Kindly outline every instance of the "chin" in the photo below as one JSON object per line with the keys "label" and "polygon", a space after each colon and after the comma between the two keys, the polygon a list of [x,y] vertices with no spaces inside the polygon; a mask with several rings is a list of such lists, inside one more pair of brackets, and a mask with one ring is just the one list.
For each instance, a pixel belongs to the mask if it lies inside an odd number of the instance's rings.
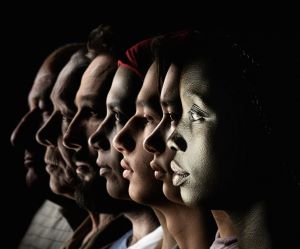
{"label": "chin", "polygon": [[70,190],[70,188],[66,186],[64,186],[60,184],[56,181],[54,180],[50,180],[50,188],[52,192],[58,195],[64,196],[68,198],[74,199],[74,191]]}
{"label": "chin", "polygon": [[188,206],[194,206],[198,204],[200,201],[201,203],[201,199],[198,193],[194,193],[193,191],[186,189],[181,189],[180,191],[183,202]]}
{"label": "chin", "polygon": [[114,181],[115,182],[111,182],[108,180],[106,184],[107,191],[110,196],[117,199],[127,200],[131,200],[130,199],[128,191],[128,184],[125,184]]}
{"label": "chin", "polygon": [[184,204],[184,203],[181,197],[179,189],[175,189],[169,186],[166,186],[164,183],[163,187],[163,191],[164,195],[168,198],[167,199],[175,203],[180,204]]}
{"label": "chin", "polygon": [[49,177],[46,173],[45,175],[39,174],[32,168],[31,168],[27,171],[25,180],[27,186],[34,191],[36,190],[41,191],[45,189],[49,189],[48,184],[49,186]]}
{"label": "chin", "polygon": [[35,188],[36,185],[38,188],[39,182],[40,184],[39,178],[36,173],[35,173],[33,169],[29,169],[26,175],[26,185],[30,188]]}

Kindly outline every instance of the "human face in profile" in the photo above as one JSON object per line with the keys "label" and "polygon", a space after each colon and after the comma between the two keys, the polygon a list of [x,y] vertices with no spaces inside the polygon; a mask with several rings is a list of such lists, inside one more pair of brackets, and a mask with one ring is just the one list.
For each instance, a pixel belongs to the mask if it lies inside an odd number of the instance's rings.
{"label": "human face in profile", "polygon": [[120,164],[123,155],[112,146],[112,141],[115,136],[123,127],[128,120],[135,112],[135,100],[142,83],[142,80],[130,69],[121,65],[118,69],[114,77],[111,88],[107,96],[106,105],[106,117],[96,131],[90,138],[89,142],[98,153],[97,163],[99,167],[99,171],[100,175],[106,178],[106,185],[108,193],[114,198],[123,199],[129,199],[128,189],[129,181],[122,176],[124,170]]}
{"label": "human face in profile", "polygon": [[143,147],[144,139],[152,132],[159,122],[162,115],[159,103],[159,97],[156,86],[158,78],[157,75],[156,64],[153,62],[147,73],[142,87],[138,95],[136,103],[136,113],[126,124],[123,128],[116,136],[114,140],[114,147],[124,155],[120,165],[124,168],[123,177],[129,180],[129,195],[133,200],[142,204],[154,205],[159,203],[165,199],[162,192],[162,182],[157,180],[154,176],[154,173],[150,165],[153,158],[153,154],[146,151]]}
{"label": "human face in profile", "polygon": [[182,115],[180,120],[174,131],[168,140],[168,147],[176,152],[175,158],[171,161],[171,167],[174,173],[173,178],[173,184],[180,188],[181,196],[184,202],[189,205],[208,204],[212,207],[223,205],[232,200],[231,195],[237,191],[238,183],[246,179],[238,173],[238,158],[237,153],[241,144],[237,135],[239,131],[239,124],[240,111],[224,88],[210,79],[206,70],[205,63],[200,60],[193,60],[186,64],[183,68],[180,80],[180,96],[182,104]]}
{"label": "human face in profile", "polygon": [[88,210],[94,212],[112,213],[118,211],[123,211],[128,208],[127,204],[112,198],[108,194],[106,187],[106,182],[104,178],[99,175],[99,169],[96,163],[97,157],[97,152],[89,145],[88,140],[102,122],[106,115],[106,97],[111,85],[113,77],[117,68],[117,61],[113,56],[106,54],[100,54],[91,63],[85,72],[82,78],[80,87],[76,95],[75,103],[77,108],[77,112],[70,123],[68,128],[64,136],[63,141],[65,146],[74,152],[74,159],[76,167],[76,172],[81,181],[75,192],[75,198],[78,204]]}
{"label": "human face in profile", "polygon": [[175,202],[182,202],[180,196],[180,189],[172,184],[172,180],[173,172],[170,167],[170,163],[174,157],[175,151],[167,147],[167,139],[172,133],[177,123],[178,119],[181,115],[181,106],[179,94],[179,78],[180,74],[179,69],[175,64],[171,64],[166,75],[162,88],[160,98],[161,107],[163,114],[163,116],[160,122],[154,130],[144,141],[144,148],[148,151],[154,154],[154,157],[150,164],[154,172],[156,179],[163,181],[163,192],[167,198]]}
{"label": "human face in profile", "polygon": [[28,97],[29,110],[23,117],[11,135],[11,143],[17,147],[24,149],[24,164],[27,170],[26,175],[26,183],[31,189],[41,191],[41,186],[44,190],[49,185],[49,175],[46,173],[44,160],[45,148],[36,141],[35,136],[38,130],[49,117],[52,111],[52,104],[50,100],[50,93],[54,83],[53,75],[48,71],[42,68],[41,68],[37,75]]}
{"label": "human face in profile", "polygon": [[75,104],[77,108],[77,112],[71,122],[64,136],[64,145],[75,152],[76,164],[76,171],[81,180],[87,182],[96,176],[98,177],[98,168],[96,164],[97,154],[88,144],[88,139],[91,135],[96,130],[103,120],[106,114],[106,105],[105,105],[107,93],[111,85],[112,78],[117,66],[116,60],[112,56],[106,55],[98,55],[91,63],[83,75],[80,87],[76,95]]}
{"label": "human face in profile", "polygon": [[50,187],[53,192],[57,194],[64,195],[70,198],[74,198],[74,190],[78,180],[75,171],[75,165],[72,159],[73,155],[72,151],[63,146],[63,136],[67,129],[70,122],[76,111],[76,108],[74,104],[74,100],[76,92],[79,86],[81,77],[88,63],[88,59],[84,55],[82,51],[81,51],[74,54],[60,73],[51,94],[51,99],[54,109],[48,121],[42,126],[37,135],[37,138],[39,142],[47,147],[45,156],[46,170],[50,176]]}

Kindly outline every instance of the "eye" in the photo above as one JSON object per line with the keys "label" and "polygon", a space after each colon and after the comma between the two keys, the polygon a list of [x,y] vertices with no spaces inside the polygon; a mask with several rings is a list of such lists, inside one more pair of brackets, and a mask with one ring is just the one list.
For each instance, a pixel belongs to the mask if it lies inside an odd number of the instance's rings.
{"label": "eye", "polygon": [[114,114],[115,120],[120,121],[120,116],[118,112],[114,112]]}
{"label": "eye", "polygon": [[70,123],[72,119],[73,118],[70,118],[64,115],[62,115],[62,120],[65,122]]}
{"label": "eye", "polygon": [[61,115],[62,121],[68,124],[71,122],[74,116],[74,115],[70,113],[71,114],[61,113]]}
{"label": "eye", "polygon": [[51,116],[51,112],[47,111],[43,111],[42,113],[43,121],[46,122],[49,118]]}
{"label": "eye", "polygon": [[195,121],[200,121],[202,122],[206,120],[204,119],[208,116],[207,113],[200,109],[197,105],[193,105],[191,109],[189,110],[191,111],[188,111],[190,121],[194,122]]}
{"label": "eye", "polygon": [[91,117],[97,118],[99,116],[99,112],[95,110],[92,110],[91,108],[90,113]]}
{"label": "eye", "polygon": [[146,114],[144,114],[144,118],[146,126],[147,124],[151,124],[154,120],[155,119],[151,116]]}
{"label": "eye", "polygon": [[126,116],[119,112],[115,111],[114,110],[114,114],[115,120],[122,124],[124,124],[128,121],[127,120]]}
{"label": "eye", "polygon": [[169,113],[169,117],[172,123],[173,122],[177,122],[179,119],[179,115],[176,113]]}

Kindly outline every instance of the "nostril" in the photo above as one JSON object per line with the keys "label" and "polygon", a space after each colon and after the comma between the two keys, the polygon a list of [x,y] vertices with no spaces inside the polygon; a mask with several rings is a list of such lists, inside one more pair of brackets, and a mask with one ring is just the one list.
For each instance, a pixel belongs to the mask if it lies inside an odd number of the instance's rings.
{"label": "nostril", "polygon": [[95,140],[95,135],[93,135],[89,137],[88,142],[89,147],[94,148],[92,149],[98,150],[99,148],[99,146],[96,139]]}
{"label": "nostril", "polygon": [[156,150],[153,146],[149,145],[148,141],[146,140],[145,139],[143,146],[145,150],[151,153],[155,153],[156,151]]}
{"label": "nostril", "polygon": [[97,133],[94,135],[90,137],[89,141],[89,145],[93,147],[94,149],[99,150],[109,150],[110,148],[110,143],[108,139],[105,135],[105,134],[101,132],[102,133]]}
{"label": "nostril", "polygon": [[62,141],[64,148],[65,146],[68,150],[69,149],[77,151],[82,147],[77,143],[73,142],[66,141],[68,140],[63,139],[63,143]]}
{"label": "nostril", "polygon": [[104,138],[100,141],[99,142],[99,146],[98,144],[99,148],[100,149],[105,150],[109,150],[110,148],[110,144],[108,139]]}
{"label": "nostril", "polygon": [[35,137],[36,141],[40,144],[44,146],[48,146],[52,144],[50,141],[51,140],[49,140],[44,137],[43,130],[39,130],[41,131],[38,131]]}
{"label": "nostril", "polygon": [[123,151],[123,147],[120,145],[118,140],[118,136],[116,136],[113,140],[112,142],[113,146],[117,151],[122,152]]}
{"label": "nostril", "polygon": [[169,147],[169,148],[174,151],[177,151],[176,147],[172,145]]}

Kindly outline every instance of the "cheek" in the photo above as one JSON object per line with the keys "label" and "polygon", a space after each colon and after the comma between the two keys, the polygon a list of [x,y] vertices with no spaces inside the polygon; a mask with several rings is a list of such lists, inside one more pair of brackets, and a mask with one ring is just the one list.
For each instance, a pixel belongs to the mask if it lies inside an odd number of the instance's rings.
{"label": "cheek", "polygon": [[115,170],[118,170],[119,171],[123,169],[120,164],[121,161],[123,157],[123,155],[119,152],[113,148],[112,148],[110,152],[109,159],[110,163],[111,161],[111,166],[115,168]]}
{"label": "cheek", "polygon": [[188,166],[193,174],[199,174],[199,171],[203,173],[210,170],[215,162],[217,157],[215,149],[217,146],[217,138],[214,131],[210,129],[204,128],[200,128],[202,129],[195,130],[191,133],[187,142],[187,149],[186,153],[182,153],[185,161],[190,162]]}
{"label": "cheek", "polygon": [[142,149],[135,152],[137,152],[135,157],[134,158],[135,166],[135,170],[138,172],[147,172],[145,173],[152,171],[152,170],[150,166],[150,162],[152,161],[153,157],[153,155]]}

